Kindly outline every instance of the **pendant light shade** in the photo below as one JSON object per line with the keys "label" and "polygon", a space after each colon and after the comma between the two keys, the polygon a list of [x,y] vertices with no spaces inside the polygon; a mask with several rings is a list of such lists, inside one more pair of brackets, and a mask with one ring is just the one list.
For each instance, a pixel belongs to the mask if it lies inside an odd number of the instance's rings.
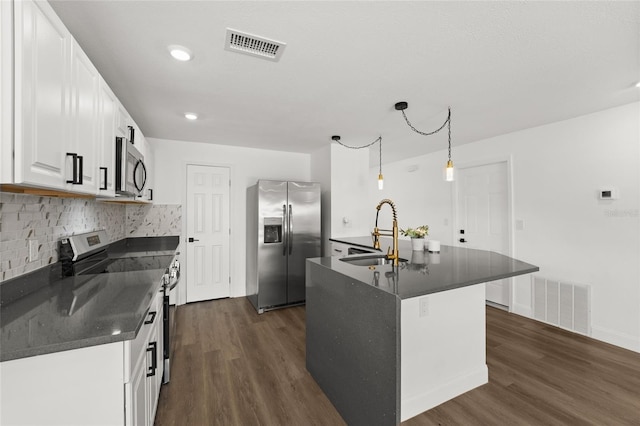
{"label": "pendant light shade", "polygon": [[445,180],[449,182],[453,181],[454,179],[454,171],[453,162],[450,160],[448,160],[445,171]]}
{"label": "pendant light shade", "polygon": [[383,176],[384,175],[380,174],[378,176],[378,189],[381,190],[382,190],[384,185]]}

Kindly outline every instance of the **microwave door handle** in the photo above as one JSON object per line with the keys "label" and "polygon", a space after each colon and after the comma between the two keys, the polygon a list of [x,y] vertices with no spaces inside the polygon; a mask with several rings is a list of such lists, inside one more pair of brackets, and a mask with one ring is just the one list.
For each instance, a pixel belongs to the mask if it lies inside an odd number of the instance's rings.
{"label": "microwave door handle", "polygon": [[[146,183],[146,168],[142,160],[138,160],[135,167],[134,166],[133,174],[133,178],[134,184],[137,190],[140,192],[142,191]],[[139,187],[137,180],[137,173],[136,173],[138,166],[142,166],[143,174],[143,180],[141,185]]]}

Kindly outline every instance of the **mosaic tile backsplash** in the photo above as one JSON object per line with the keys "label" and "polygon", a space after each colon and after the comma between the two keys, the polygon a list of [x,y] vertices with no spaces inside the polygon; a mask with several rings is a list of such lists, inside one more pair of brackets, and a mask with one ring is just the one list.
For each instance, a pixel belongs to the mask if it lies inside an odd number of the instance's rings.
{"label": "mosaic tile backsplash", "polygon": [[[101,229],[105,229],[110,241],[116,241],[125,237],[180,235],[181,227],[181,206],[171,205],[129,205],[104,203],[89,199],[58,198],[0,192],[0,282],[15,277],[58,261],[58,242],[61,237]],[[29,263],[29,240],[37,241],[38,260]]]}

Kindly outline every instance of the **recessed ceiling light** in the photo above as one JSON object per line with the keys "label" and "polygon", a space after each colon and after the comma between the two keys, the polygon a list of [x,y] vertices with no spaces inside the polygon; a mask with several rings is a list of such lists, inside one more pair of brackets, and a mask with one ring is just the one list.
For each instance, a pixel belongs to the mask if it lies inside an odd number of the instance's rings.
{"label": "recessed ceiling light", "polygon": [[636,85],[637,88],[640,88],[640,83],[639,81]]}
{"label": "recessed ceiling light", "polygon": [[193,55],[191,51],[187,48],[183,46],[177,45],[170,45],[168,48],[171,55],[174,59],[181,61],[188,61],[192,59]]}
{"label": "recessed ceiling light", "polygon": [[194,113],[185,113],[184,115],[186,119],[191,120],[196,120],[198,117],[198,115]]}

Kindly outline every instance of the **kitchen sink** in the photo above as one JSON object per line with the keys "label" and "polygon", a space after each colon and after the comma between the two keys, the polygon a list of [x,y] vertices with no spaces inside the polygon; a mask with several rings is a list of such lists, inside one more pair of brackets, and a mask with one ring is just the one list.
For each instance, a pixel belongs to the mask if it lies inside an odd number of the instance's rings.
{"label": "kitchen sink", "polygon": [[[346,263],[358,266],[374,266],[379,265],[392,264],[393,260],[386,258],[386,255],[379,255],[364,256],[354,257],[348,257],[340,258],[340,261],[346,262]],[[400,257],[399,263],[404,263],[409,260]]]}

